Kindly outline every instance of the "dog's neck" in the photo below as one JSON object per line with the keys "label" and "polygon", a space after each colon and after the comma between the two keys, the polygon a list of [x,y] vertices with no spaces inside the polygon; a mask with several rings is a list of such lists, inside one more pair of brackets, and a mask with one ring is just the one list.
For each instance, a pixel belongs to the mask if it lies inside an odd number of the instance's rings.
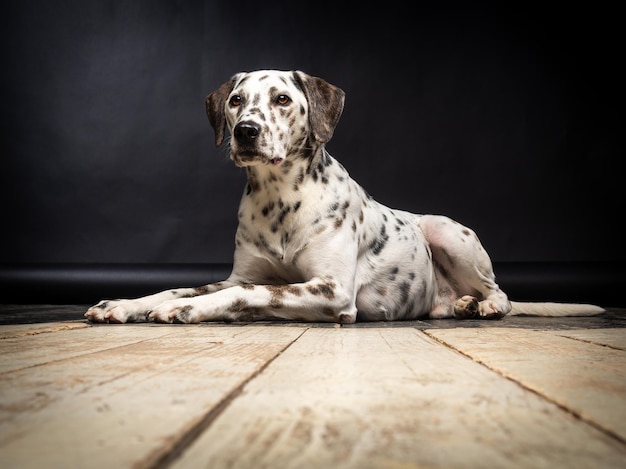
{"label": "dog's neck", "polygon": [[258,197],[268,200],[276,200],[290,198],[290,194],[298,193],[311,182],[323,184],[327,179],[325,171],[331,159],[324,146],[320,145],[315,150],[305,154],[290,155],[280,166],[263,165],[246,166],[247,178],[246,195],[253,197]]}

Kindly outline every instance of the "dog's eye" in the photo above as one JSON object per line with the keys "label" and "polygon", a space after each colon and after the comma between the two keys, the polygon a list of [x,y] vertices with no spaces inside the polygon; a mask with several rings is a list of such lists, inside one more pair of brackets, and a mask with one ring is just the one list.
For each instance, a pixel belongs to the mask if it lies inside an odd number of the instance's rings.
{"label": "dog's eye", "polygon": [[276,103],[282,106],[284,106],[290,103],[291,102],[291,98],[288,96],[284,94],[279,94],[276,99]]}
{"label": "dog's eye", "polygon": [[242,101],[241,96],[239,95],[232,95],[229,101],[229,105],[235,107],[241,105]]}

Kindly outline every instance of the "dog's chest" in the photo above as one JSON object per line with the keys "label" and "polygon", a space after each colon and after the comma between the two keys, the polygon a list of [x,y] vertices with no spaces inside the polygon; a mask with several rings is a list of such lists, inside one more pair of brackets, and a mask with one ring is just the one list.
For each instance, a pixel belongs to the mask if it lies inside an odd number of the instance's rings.
{"label": "dog's chest", "polygon": [[261,255],[283,264],[293,265],[303,251],[315,245],[315,240],[333,231],[351,228],[342,226],[348,218],[347,214],[355,205],[346,174],[342,167],[332,170],[325,168],[323,175],[314,173],[306,177],[298,176],[294,178],[282,177],[256,178],[253,183],[249,181],[240,204],[237,242],[252,244]]}

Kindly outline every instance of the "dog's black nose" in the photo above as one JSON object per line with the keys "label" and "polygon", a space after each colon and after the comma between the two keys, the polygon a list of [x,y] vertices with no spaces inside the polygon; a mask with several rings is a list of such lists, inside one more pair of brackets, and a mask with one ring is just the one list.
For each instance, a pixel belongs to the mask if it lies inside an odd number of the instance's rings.
{"label": "dog's black nose", "polygon": [[260,127],[258,124],[251,122],[247,122],[243,121],[236,125],[234,129],[234,136],[237,141],[244,142],[249,142],[255,139],[259,136],[260,131]]}

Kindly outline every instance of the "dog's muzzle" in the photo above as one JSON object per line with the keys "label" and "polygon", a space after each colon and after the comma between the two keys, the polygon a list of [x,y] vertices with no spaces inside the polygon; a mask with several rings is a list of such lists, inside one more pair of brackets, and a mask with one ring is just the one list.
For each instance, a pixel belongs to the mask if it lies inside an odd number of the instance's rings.
{"label": "dog's muzzle", "polygon": [[259,145],[261,129],[259,125],[251,121],[242,121],[235,125],[233,129],[233,136],[234,144],[231,144],[231,157],[237,166],[245,166],[262,161],[262,157],[259,153]]}
{"label": "dog's muzzle", "polygon": [[269,153],[267,152],[268,148],[261,140],[263,140],[261,136],[261,126],[253,121],[242,121],[235,125],[232,132],[236,145],[231,145],[231,157],[237,166],[245,166],[262,163],[268,163],[277,166],[281,164],[284,158],[273,154],[271,147]]}

